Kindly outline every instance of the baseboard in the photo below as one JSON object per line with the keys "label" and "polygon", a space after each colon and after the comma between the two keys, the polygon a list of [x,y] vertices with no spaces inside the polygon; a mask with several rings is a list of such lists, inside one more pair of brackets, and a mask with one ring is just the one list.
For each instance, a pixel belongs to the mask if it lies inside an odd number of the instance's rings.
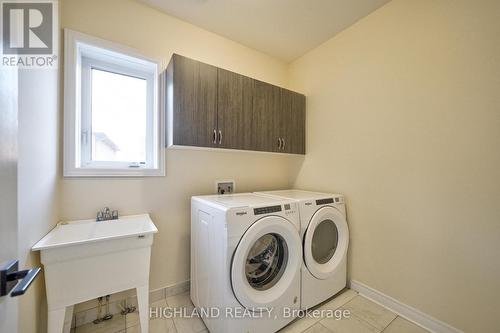
{"label": "baseboard", "polygon": [[356,291],[366,298],[388,309],[402,317],[433,333],[464,333],[464,332],[451,326],[450,325],[428,315],[383,293],[355,280],[350,280],[350,288]]}
{"label": "baseboard", "polygon": [[182,282],[171,285],[163,288],[165,291],[165,298],[166,298],[170,296],[180,294],[190,290],[190,279],[186,281]]}

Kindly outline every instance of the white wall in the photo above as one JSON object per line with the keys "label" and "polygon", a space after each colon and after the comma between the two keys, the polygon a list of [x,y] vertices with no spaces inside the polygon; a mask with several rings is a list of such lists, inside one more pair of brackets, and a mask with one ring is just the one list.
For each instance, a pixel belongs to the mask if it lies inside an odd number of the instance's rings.
{"label": "white wall", "polygon": [[499,332],[500,250],[500,42],[500,2],[493,0],[394,0],[293,63],[290,72],[291,87],[307,93],[307,154],[303,163],[297,163],[296,187],[342,193],[346,195],[351,237],[349,260],[349,278],[357,280],[467,332]]}
{"label": "white wall", "polygon": [[[42,69],[36,70],[19,70],[19,108],[18,119],[19,123],[18,142],[19,155],[18,170],[18,243],[20,266],[24,268],[29,268],[40,266],[39,255],[31,252],[31,247],[49,231],[58,222],[58,186],[59,178],[58,157],[59,135],[58,74],[58,70]],[[19,332],[36,332],[44,329],[46,320],[44,282],[43,276],[39,276],[35,281],[26,294],[19,298]]]}
{"label": "white wall", "polygon": [[[18,228],[17,219],[18,215],[17,208],[17,179],[18,145],[17,139],[18,129],[18,74],[16,68],[0,68],[0,180],[0,263],[5,263],[18,257]],[[18,327],[18,302],[17,298],[5,297],[0,297],[0,332],[16,332]]]}
{"label": "white wall", "polygon": [[[62,219],[93,218],[98,210],[106,206],[119,210],[121,215],[149,212],[159,230],[154,242],[152,254],[150,288],[154,289],[189,280],[190,208],[190,196],[213,193],[216,179],[235,179],[238,192],[289,187],[289,161],[303,158],[262,153],[220,152],[169,149],[166,153],[166,177],[123,179],[62,179],[61,186],[62,195],[60,209]],[[166,66],[173,52],[279,85],[286,85],[287,66],[280,61],[162,13],[137,2],[128,0],[88,1],[64,0],[61,4],[62,26],[135,48],[146,55],[164,60]]]}

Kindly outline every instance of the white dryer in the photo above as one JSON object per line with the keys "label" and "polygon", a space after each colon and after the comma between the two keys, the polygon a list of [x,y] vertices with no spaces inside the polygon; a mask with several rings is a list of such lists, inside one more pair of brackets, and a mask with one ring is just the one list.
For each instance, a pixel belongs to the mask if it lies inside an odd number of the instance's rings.
{"label": "white dryer", "polygon": [[201,310],[218,309],[219,315],[201,316],[211,333],[275,332],[294,319],[289,313],[297,313],[300,308],[300,269],[302,262],[302,246],[299,234],[300,223],[297,203],[291,200],[266,197],[250,194],[192,196],[191,208],[191,298],[195,306]]}
{"label": "white dryer", "polygon": [[343,195],[294,190],[259,192],[257,194],[269,197],[294,200],[298,203],[300,216],[300,235],[303,246],[303,260],[301,270],[301,309],[310,308],[330,298],[346,287],[347,271],[347,253],[349,242],[349,236],[344,199]]}

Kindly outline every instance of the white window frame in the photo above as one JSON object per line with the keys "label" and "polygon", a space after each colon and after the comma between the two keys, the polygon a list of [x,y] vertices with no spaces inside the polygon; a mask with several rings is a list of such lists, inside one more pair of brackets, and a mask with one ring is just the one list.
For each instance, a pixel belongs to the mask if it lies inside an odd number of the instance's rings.
{"label": "white window frame", "polygon": [[[165,162],[163,142],[164,132],[164,108],[160,107],[164,95],[160,87],[161,83],[159,75],[160,61],[145,57],[132,50],[117,44],[67,29],[65,29],[65,73],[64,98],[64,177],[116,177],[165,176]],[[93,68],[119,74],[146,79],[148,95],[146,141],[147,147],[145,164],[140,164],[136,161],[124,162],[91,161],[91,137],[90,76]]]}

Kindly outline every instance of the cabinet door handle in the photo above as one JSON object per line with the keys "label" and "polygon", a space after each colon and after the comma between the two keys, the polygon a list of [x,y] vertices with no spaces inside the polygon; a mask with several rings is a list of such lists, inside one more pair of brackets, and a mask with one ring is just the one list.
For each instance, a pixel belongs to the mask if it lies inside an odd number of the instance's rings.
{"label": "cabinet door handle", "polygon": [[286,142],[284,138],[282,140],[282,150],[285,150]]}
{"label": "cabinet door handle", "polygon": [[282,149],[281,148],[281,139],[282,138],[278,137],[278,150]]}
{"label": "cabinet door handle", "polygon": [[218,140],[219,146],[222,142],[222,133],[220,129],[219,132],[219,138]]}
{"label": "cabinet door handle", "polygon": [[216,131],[214,128],[213,133],[213,144],[216,144],[216,139],[217,133],[216,135]]}

